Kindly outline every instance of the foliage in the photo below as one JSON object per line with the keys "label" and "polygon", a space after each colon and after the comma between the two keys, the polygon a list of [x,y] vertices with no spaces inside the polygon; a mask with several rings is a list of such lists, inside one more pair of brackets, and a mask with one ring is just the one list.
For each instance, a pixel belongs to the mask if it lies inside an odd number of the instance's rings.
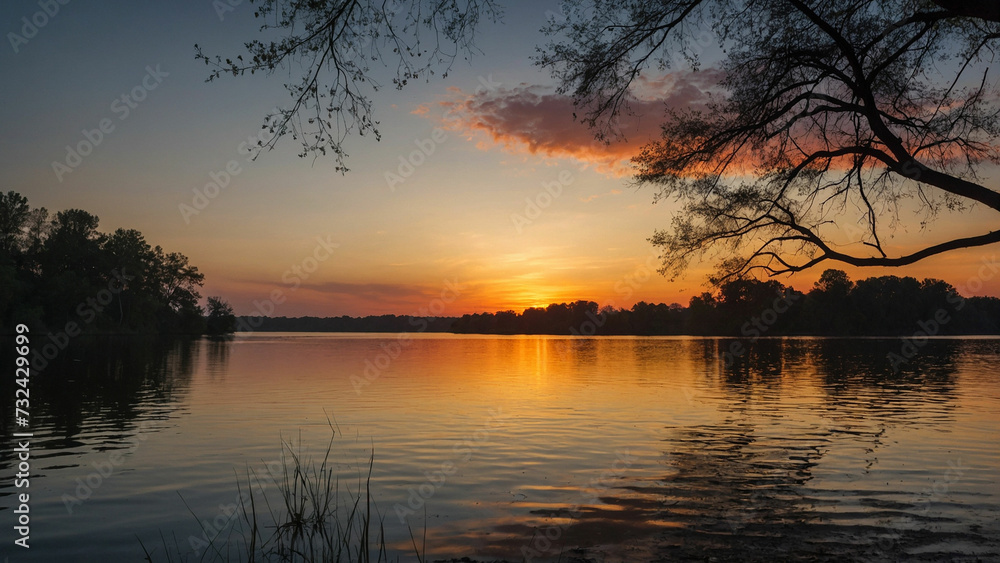
{"label": "foliage", "polygon": [[138,230],[118,229],[110,234],[98,232],[99,218],[83,210],[73,209],[58,212],[52,218],[45,208],[29,209],[26,198],[10,190],[6,195],[0,193],[0,279],[3,290],[0,294],[0,330],[9,330],[17,323],[25,323],[35,330],[64,330],[69,321],[84,332],[150,332],[200,334],[204,328],[198,289],[205,278],[182,253],[165,252],[160,246],[151,247]]}
{"label": "foliage", "polygon": [[219,297],[210,297],[208,299],[208,313],[206,319],[206,333],[212,335],[220,335],[233,333],[236,329],[236,318],[234,314],[233,309],[230,305]]}
{"label": "foliage", "polygon": [[[677,275],[692,261],[713,253],[721,257],[716,284],[750,273],[771,275],[807,269],[830,259],[858,266],[902,266],[945,251],[1000,242],[1000,230],[937,242],[916,251],[892,256],[883,243],[899,224],[903,201],[912,200],[920,210],[924,228],[942,211],[960,211],[977,204],[1000,212],[1000,193],[983,185],[979,176],[983,164],[1000,162],[996,139],[1000,131],[1000,107],[989,67],[1000,39],[999,11],[987,3],[914,0],[841,0],[826,2],[811,0],[631,0],[624,2],[570,0],[569,18],[551,21],[545,31],[556,38],[542,53],[537,62],[551,69],[563,93],[571,93],[599,137],[615,136],[618,119],[636,99],[632,84],[653,66],[660,72],[685,62],[698,69],[700,52],[717,45],[723,49],[721,95],[714,95],[703,110],[677,109],[668,113],[661,140],[649,144],[633,159],[638,166],[637,183],[656,186],[658,198],[678,199],[684,205],[670,229],[658,231],[650,240],[664,250],[663,272]],[[858,224],[861,234],[844,241],[844,228]]]}
{"label": "foliage", "polygon": [[811,291],[803,294],[772,280],[737,279],[723,282],[715,294],[705,293],[691,298],[688,307],[640,302],[627,309],[605,308],[599,311],[596,303],[584,301],[528,309],[520,314],[510,311],[465,315],[452,324],[452,331],[462,333],[610,335],[697,335],[738,336],[756,339],[765,336],[798,335],[853,336],[908,336],[935,324],[940,335],[981,334],[1000,334],[1000,299],[992,297],[963,297],[951,285],[939,280],[891,276],[873,277],[853,283],[842,270],[826,270]]}
{"label": "foliage", "polygon": [[195,44],[196,58],[213,67],[208,81],[227,75],[239,76],[260,72],[271,74],[284,67],[302,67],[301,79],[284,84],[294,102],[287,108],[278,108],[265,118],[264,128],[271,134],[268,141],[259,141],[258,149],[272,148],[281,136],[288,134],[302,143],[300,156],[334,154],[340,171],[346,171],[344,141],[351,133],[380,135],[369,97],[381,87],[372,63],[396,64],[393,86],[402,90],[409,82],[441,72],[444,77],[459,54],[473,54],[475,33],[481,17],[497,20],[502,14],[493,0],[419,0],[383,2],[370,0],[261,0],[254,16],[262,20],[261,34],[282,34],[279,40],[252,40],[245,43],[248,57],[225,58],[207,55]]}
{"label": "foliage", "polygon": [[[655,232],[650,241],[664,250],[662,272],[678,276],[690,262],[714,253],[721,258],[715,284],[750,273],[771,275],[808,269],[828,260],[860,266],[903,266],[946,251],[1000,242],[1000,229],[934,242],[921,249],[899,253],[883,244],[904,222],[900,213],[912,201],[923,229],[943,212],[961,212],[978,205],[1000,212],[1000,193],[982,184],[982,165],[1000,162],[1000,105],[989,70],[1000,36],[1000,10],[991,4],[941,0],[748,0],[566,0],[561,16],[550,18],[544,31],[555,39],[541,51],[536,63],[550,69],[563,94],[572,94],[584,120],[602,140],[620,136],[619,119],[641,95],[632,86],[647,71],[663,72],[685,63],[697,71],[705,49],[719,47],[724,55],[716,74],[724,77],[705,107],[674,108],[667,114],[662,137],[636,154],[637,182],[657,187],[656,199],[679,199],[683,205],[671,228]],[[441,68],[445,76],[458,54],[474,52],[474,37],[482,16],[496,20],[501,13],[493,0],[417,0],[380,3],[363,0],[262,0],[255,15],[263,19],[262,34],[281,38],[246,42],[247,59],[205,55],[196,44],[196,57],[213,67],[208,80],[301,66],[301,78],[285,84],[294,103],[267,116],[264,126],[272,135],[258,146],[270,148],[287,133],[302,142],[301,156],[333,153],[344,171],[344,141],[351,133],[379,135],[369,95],[380,87],[373,62],[396,66],[393,82],[398,89]]]}
{"label": "foliage", "polygon": [[238,330],[341,332],[442,332],[498,334],[615,335],[702,335],[754,337],[784,335],[873,336],[912,335],[941,312],[949,318],[941,328],[941,334],[1000,334],[1000,299],[992,297],[962,297],[955,288],[939,280],[892,276],[874,277],[854,282],[842,270],[825,270],[810,292],[800,293],[774,280],[737,279],[723,282],[714,294],[706,292],[691,298],[688,305],[638,302],[630,308],[599,307],[596,302],[583,300],[526,309],[519,313],[512,310],[470,314],[459,317],[418,318],[390,315],[359,317],[238,317]]}
{"label": "foliage", "polygon": [[545,308],[529,308],[518,314],[513,311],[502,311],[495,313],[488,313],[465,315],[453,324],[452,329],[456,332],[482,332],[502,334],[569,334],[572,327],[579,327],[592,318],[598,318],[599,312],[598,303],[583,300],[570,303],[552,304]]}
{"label": "foliage", "polygon": [[[356,491],[341,481],[337,464],[331,457],[336,434],[334,431],[322,459],[307,457],[289,441],[282,440],[281,475],[259,474],[247,468],[246,479],[238,482],[240,503],[233,515],[232,529],[222,538],[218,533],[198,547],[203,553],[200,561],[210,556],[215,561],[334,563],[340,562],[381,563],[389,561],[382,515],[378,510],[371,488],[371,477],[374,464],[374,454],[369,461],[366,475],[359,474]],[[163,538],[162,547],[165,561],[189,560],[178,543],[171,547]],[[151,552],[140,539],[146,560],[153,563],[155,550]],[[277,481],[277,496],[265,486]],[[424,560],[418,550],[415,554],[418,561]]]}

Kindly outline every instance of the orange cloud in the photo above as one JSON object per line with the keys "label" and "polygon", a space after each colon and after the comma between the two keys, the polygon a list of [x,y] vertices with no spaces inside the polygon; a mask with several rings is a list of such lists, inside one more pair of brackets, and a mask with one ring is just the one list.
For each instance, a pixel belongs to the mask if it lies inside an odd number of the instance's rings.
{"label": "orange cloud", "polygon": [[629,114],[621,116],[619,127],[625,139],[605,144],[594,139],[594,132],[573,118],[577,109],[571,97],[553,92],[543,87],[523,84],[511,89],[502,88],[470,94],[455,88],[449,88],[449,98],[438,103],[440,114],[423,105],[412,113],[438,118],[448,129],[478,140],[477,147],[486,150],[497,146],[513,154],[537,155],[550,158],[570,158],[594,166],[597,171],[611,176],[625,176],[635,172],[630,160],[645,145],[659,138],[662,119],[667,109],[704,108],[711,92],[716,89],[723,76],[721,71],[709,69],[696,72],[686,71],[673,73],[652,79],[641,77],[636,81]]}

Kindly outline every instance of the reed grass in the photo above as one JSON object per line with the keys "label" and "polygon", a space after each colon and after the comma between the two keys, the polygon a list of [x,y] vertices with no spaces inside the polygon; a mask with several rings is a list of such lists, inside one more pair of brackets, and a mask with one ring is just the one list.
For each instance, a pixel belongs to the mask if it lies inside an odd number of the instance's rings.
{"label": "reed grass", "polygon": [[[276,493],[267,491],[252,468],[247,468],[245,478],[236,478],[240,501],[227,534],[215,532],[206,546],[197,553],[184,553],[176,537],[171,545],[161,532],[161,547],[151,551],[139,540],[147,561],[212,561],[262,563],[389,563],[385,540],[384,519],[372,495],[371,480],[374,463],[374,451],[369,458],[366,473],[359,473],[356,491],[343,485],[332,459],[336,430],[331,422],[331,438],[321,459],[306,456],[289,441],[282,439],[282,474],[277,480]],[[413,541],[418,561],[424,562]]]}

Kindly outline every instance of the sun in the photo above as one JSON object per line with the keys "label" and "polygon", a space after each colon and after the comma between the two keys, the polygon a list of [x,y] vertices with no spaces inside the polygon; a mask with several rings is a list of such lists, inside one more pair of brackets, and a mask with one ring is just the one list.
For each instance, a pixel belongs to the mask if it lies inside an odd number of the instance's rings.
{"label": "sun", "polygon": [[524,288],[511,296],[511,308],[519,311],[530,308],[545,308],[554,303],[566,302],[566,298],[560,298],[550,291],[532,288]]}

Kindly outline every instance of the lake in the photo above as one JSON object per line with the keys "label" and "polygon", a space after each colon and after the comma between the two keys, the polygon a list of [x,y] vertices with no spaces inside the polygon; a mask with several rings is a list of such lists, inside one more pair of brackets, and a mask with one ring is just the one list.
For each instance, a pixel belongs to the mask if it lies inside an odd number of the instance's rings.
{"label": "lake", "polygon": [[[5,382],[1,502],[2,553],[13,561],[142,561],[147,548],[156,560],[215,560],[235,543],[242,520],[231,512],[247,479],[277,505],[284,442],[302,458],[322,458],[333,435],[332,461],[344,499],[363,491],[371,463],[370,491],[393,559],[414,560],[413,541],[429,559],[627,561],[659,560],[918,561],[1000,559],[1000,339],[932,339],[915,346],[898,339],[769,339],[740,343],[741,355],[723,360],[734,340],[709,338],[512,336],[262,333],[238,335],[233,341],[166,342],[126,337],[75,343],[31,382],[30,550],[15,547],[13,386]],[[909,360],[896,371],[886,357],[912,345]]]}

